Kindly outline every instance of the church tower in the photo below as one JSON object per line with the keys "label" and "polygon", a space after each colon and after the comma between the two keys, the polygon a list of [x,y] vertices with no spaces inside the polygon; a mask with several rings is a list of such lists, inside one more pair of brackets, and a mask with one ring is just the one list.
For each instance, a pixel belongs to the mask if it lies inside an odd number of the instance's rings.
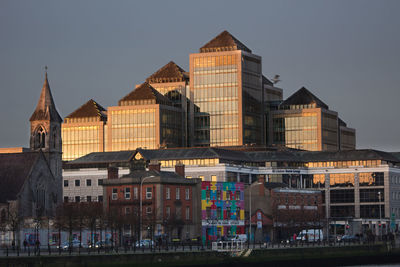
{"label": "church tower", "polygon": [[[45,79],[37,106],[30,119],[30,149],[33,151],[37,151],[41,150],[45,155],[51,170],[57,182],[57,187],[62,191],[62,151],[61,128],[62,119],[57,111],[51,92],[47,75],[47,66],[46,68]],[[61,199],[62,192],[58,195]]]}

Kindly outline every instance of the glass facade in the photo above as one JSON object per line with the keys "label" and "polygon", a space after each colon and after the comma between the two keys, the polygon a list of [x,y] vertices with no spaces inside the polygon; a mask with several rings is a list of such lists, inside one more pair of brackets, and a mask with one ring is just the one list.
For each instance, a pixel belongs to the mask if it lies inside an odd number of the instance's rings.
{"label": "glass facade", "polygon": [[104,130],[103,125],[98,125],[76,126],[66,123],[62,124],[62,146],[63,152],[62,159],[67,161],[76,159],[89,153],[94,152],[103,152],[103,132]]}
{"label": "glass facade", "polygon": [[327,151],[338,150],[339,146],[338,141],[338,119],[336,114],[332,114],[324,112],[322,112],[322,150]]}
{"label": "glass facade", "polygon": [[201,145],[221,146],[226,145],[239,145],[239,122],[238,118],[239,114],[238,99],[239,86],[238,82],[239,68],[238,63],[240,56],[239,54],[234,54],[214,56],[204,56],[200,54],[193,58],[193,94],[193,102],[196,107],[195,114],[195,136],[194,145]]}
{"label": "glass facade", "polygon": [[133,109],[116,110],[112,110],[109,115],[109,118],[111,122],[111,151],[128,150],[132,150],[138,148],[138,147],[152,149],[158,148],[156,137],[156,111],[158,111],[155,107],[151,108],[142,108],[140,109],[131,107]]}
{"label": "glass facade", "polygon": [[354,187],[355,183],[355,178],[354,173],[341,173],[339,174],[330,174],[330,187]]}
{"label": "glass facade", "polygon": [[331,206],[330,209],[331,218],[344,218],[355,217],[355,206],[353,205],[348,205],[344,206],[343,205],[339,206]]}
{"label": "glass facade", "polygon": [[285,145],[288,147],[313,151],[319,150],[318,129],[318,112],[304,112],[302,113],[296,113],[288,114],[290,113],[273,114],[273,143]]}

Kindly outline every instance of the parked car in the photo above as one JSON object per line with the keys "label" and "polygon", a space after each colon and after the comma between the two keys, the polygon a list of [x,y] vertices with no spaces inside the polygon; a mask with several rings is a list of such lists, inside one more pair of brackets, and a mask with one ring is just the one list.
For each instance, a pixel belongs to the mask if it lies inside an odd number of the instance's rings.
{"label": "parked car", "polygon": [[154,241],[148,239],[144,239],[146,240],[137,241],[135,245],[135,246],[140,248],[144,247],[145,248],[150,248],[148,247],[153,246],[155,245]]}
{"label": "parked car", "polygon": [[247,235],[245,234],[240,234],[236,235],[232,238],[229,240],[235,241],[239,241],[246,242],[247,240]]}
{"label": "parked car", "polygon": [[[79,240],[74,240],[72,241],[71,242],[72,248],[79,248],[81,245],[81,248],[85,246],[84,245],[83,243],[81,244]],[[57,246],[57,248],[60,248],[64,250],[68,250],[70,247],[70,242],[68,241],[66,241],[62,243],[61,246]]]}
{"label": "parked car", "polygon": [[101,248],[107,247],[111,247],[111,245],[112,245],[110,240],[105,240],[107,241],[101,240],[103,241],[97,241],[94,245],[93,247],[91,246],[93,245],[89,245],[89,248]]}
{"label": "parked car", "polygon": [[358,237],[354,235],[344,235],[342,236],[340,241],[343,242],[357,242],[359,241],[359,237]]}

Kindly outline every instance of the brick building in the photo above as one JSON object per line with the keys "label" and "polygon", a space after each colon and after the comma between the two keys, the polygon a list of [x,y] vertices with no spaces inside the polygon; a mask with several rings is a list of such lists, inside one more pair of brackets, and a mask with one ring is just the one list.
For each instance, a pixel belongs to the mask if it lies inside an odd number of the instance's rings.
{"label": "brick building", "polygon": [[290,238],[294,233],[298,233],[304,229],[322,229],[326,223],[322,198],[322,193],[320,190],[302,189],[276,188],[271,191],[272,212],[274,224],[274,240],[277,241]]}
{"label": "brick building", "polygon": [[151,163],[147,171],[143,161],[134,161],[131,165],[130,173],[118,178],[118,168],[114,167],[108,167],[108,179],[103,180],[104,196],[104,206],[109,215],[117,219],[118,222],[124,226],[123,236],[128,237],[134,237],[139,239],[140,231],[142,234],[141,239],[148,238],[153,239],[159,236],[169,239],[176,238],[183,239],[198,237],[200,234],[200,179],[187,179],[183,177],[184,173],[184,165],[176,166],[176,173],[160,171],[160,165],[157,163]]}

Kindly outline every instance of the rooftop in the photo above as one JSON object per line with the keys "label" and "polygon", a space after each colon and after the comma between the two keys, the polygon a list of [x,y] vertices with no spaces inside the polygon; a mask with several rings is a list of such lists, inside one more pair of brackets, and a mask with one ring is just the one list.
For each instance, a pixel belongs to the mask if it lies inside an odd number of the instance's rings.
{"label": "rooftop", "polygon": [[151,83],[159,83],[176,82],[187,81],[189,78],[186,72],[180,67],[175,63],[171,61],[158,70],[146,79],[146,82]]}
{"label": "rooftop", "polygon": [[300,105],[316,104],[316,106],[321,108],[328,109],[329,109],[328,105],[327,105],[321,100],[307,89],[303,87],[297,91],[280,104],[282,105],[280,106]]}
{"label": "rooftop", "polygon": [[231,34],[227,31],[225,30],[217,36],[200,48],[200,52],[202,53],[211,52],[228,51],[237,50],[242,50],[251,53],[252,51],[241,42],[237,39]]}
{"label": "rooftop", "polygon": [[99,104],[92,99],[88,101],[80,107],[66,117],[67,118],[74,118],[93,117],[98,117],[102,120],[106,120],[107,119],[106,110]]}
{"label": "rooftop", "polygon": [[154,104],[161,104],[172,105],[171,101],[166,97],[161,94],[147,82],[144,82],[130,93],[124,97],[120,100],[119,101],[119,105],[126,105],[125,103],[129,101],[135,102],[136,105],[138,100],[154,100]]}

